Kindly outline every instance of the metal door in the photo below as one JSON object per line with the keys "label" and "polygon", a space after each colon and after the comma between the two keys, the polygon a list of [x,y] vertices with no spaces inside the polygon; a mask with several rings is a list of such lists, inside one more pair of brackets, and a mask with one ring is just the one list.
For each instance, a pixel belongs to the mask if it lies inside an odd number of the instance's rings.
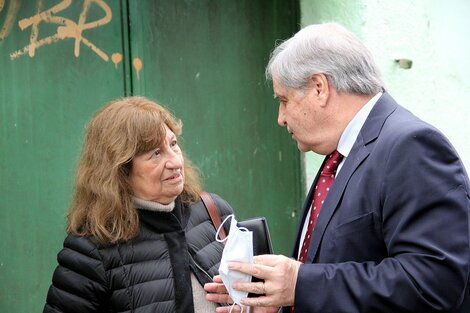
{"label": "metal door", "polygon": [[183,146],[193,161],[203,172],[207,190],[218,193],[233,205],[239,218],[263,215],[268,218],[276,252],[288,253],[296,222],[292,215],[300,206],[302,197],[299,153],[287,133],[276,125],[277,105],[273,99],[271,86],[265,83],[263,73],[270,52],[276,39],[289,37],[296,30],[297,14],[296,2],[261,0],[164,0],[38,0],[34,1],[0,0],[0,283],[0,312],[41,312],[65,233],[65,218],[71,195],[75,164],[80,150],[85,125],[96,110],[109,100],[131,94],[148,96],[169,107],[184,123]]}
{"label": "metal door", "polygon": [[44,305],[47,289],[50,284],[53,270],[57,263],[56,257],[64,238],[64,221],[70,198],[75,164],[79,151],[85,125],[95,110],[108,100],[124,95],[123,41],[120,3],[116,1],[34,1],[0,0],[0,239],[0,312],[41,312]]}
{"label": "metal door", "polygon": [[133,73],[133,93],[148,96],[168,107],[183,121],[183,145],[194,163],[200,168],[204,176],[207,190],[218,193],[233,206],[239,218],[267,216],[276,253],[290,253],[297,218],[292,214],[301,207],[302,191],[300,157],[296,145],[285,130],[277,126],[278,103],[274,99],[271,85],[265,82],[264,69],[276,40],[290,37],[296,31],[297,9],[295,1],[249,0],[146,1],[130,0],[129,11],[132,56],[138,66]]}

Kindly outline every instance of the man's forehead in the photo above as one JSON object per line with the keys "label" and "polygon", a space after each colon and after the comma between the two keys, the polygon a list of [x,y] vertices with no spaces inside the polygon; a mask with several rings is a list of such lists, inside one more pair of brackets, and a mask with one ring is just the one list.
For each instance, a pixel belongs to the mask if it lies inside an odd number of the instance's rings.
{"label": "man's forehead", "polygon": [[282,86],[278,84],[276,80],[273,77],[273,84],[274,98],[277,98],[285,95],[286,91],[286,89],[282,87]]}

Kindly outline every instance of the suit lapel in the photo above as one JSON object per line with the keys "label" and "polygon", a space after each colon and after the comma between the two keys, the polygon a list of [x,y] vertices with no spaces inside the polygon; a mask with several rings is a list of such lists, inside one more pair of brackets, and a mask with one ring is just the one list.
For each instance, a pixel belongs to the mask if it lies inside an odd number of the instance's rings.
{"label": "suit lapel", "polygon": [[[325,231],[334,213],[338,207],[347,185],[351,177],[356,170],[364,161],[370,153],[368,144],[375,140],[379,135],[380,131],[388,116],[396,109],[397,105],[395,101],[385,92],[379,99],[366,120],[351,150],[335,180],[324,202],[313,233],[312,238],[308,252],[306,263],[312,263],[316,256]],[[300,232],[298,232],[296,243],[296,247],[298,247]],[[314,183],[315,185],[318,178],[318,173]],[[308,200],[311,197],[312,185]],[[305,221],[305,212],[302,220]]]}

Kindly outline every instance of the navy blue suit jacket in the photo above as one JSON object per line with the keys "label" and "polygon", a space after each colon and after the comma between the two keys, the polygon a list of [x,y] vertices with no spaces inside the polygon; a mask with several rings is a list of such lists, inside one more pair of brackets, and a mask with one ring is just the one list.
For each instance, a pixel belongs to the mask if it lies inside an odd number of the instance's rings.
{"label": "navy blue suit jacket", "polygon": [[[437,130],[397,104],[389,94],[384,93],[369,115],[350,153],[346,159],[324,203],[314,231],[306,263],[300,267],[296,288],[295,301],[296,312],[340,313],[396,312],[461,312],[470,313],[469,277],[470,255],[470,217],[469,181],[463,165],[454,149],[445,137]],[[306,200],[300,225],[303,225],[312,196],[312,189]],[[292,255],[297,255],[301,227],[299,227]]]}

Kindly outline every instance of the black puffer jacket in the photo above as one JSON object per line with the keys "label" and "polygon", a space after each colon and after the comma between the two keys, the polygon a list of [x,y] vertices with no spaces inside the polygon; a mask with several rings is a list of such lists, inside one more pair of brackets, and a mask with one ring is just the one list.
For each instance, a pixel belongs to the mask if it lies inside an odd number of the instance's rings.
{"label": "black puffer jacket", "polygon": [[[134,312],[139,313],[152,312],[176,312],[185,313],[194,312],[190,276],[191,270],[202,284],[211,281],[212,277],[218,273],[218,268],[224,245],[214,240],[216,232],[202,201],[185,208],[177,198],[174,210],[170,213],[139,210],[141,228],[139,236],[128,242],[105,247],[99,245],[89,238],[69,235],[65,240],[64,247],[58,255],[59,264],[54,273],[52,285],[49,290],[44,312]],[[233,212],[231,207],[217,195],[212,194],[222,219]]]}

